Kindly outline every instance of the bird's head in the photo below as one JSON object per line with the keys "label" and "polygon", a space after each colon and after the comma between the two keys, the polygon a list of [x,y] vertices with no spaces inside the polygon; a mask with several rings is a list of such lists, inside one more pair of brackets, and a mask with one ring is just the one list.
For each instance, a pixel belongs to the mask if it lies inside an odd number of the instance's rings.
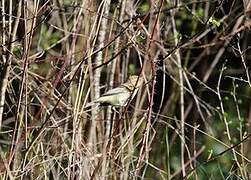
{"label": "bird's head", "polygon": [[122,85],[129,89],[132,90],[137,89],[142,85],[143,81],[144,80],[142,76],[141,76],[134,75],[130,76],[126,82],[127,83],[125,83]]}

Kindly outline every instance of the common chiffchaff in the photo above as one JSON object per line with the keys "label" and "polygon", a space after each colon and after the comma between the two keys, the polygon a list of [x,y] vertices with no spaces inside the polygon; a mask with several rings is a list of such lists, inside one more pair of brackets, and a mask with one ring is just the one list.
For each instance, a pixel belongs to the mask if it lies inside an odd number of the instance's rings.
{"label": "common chiffchaff", "polygon": [[122,106],[122,107],[127,105],[128,102],[133,99],[142,83],[143,83],[143,77],[135,75],[131,76],[130,76],[126,82],[117,87],[110,90],[109,90],[100,97],[93,101],[95,103],[99,103],[102,105],[110,105],[119,107]]}

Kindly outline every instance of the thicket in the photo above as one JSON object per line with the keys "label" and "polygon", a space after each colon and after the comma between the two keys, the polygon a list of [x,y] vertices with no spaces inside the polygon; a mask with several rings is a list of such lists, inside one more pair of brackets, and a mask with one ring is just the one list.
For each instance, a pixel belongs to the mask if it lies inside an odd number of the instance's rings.
{"label": "thicket", "polygon": [[[251,84],[249,67],[251,59],[250,47],[251,9],[251,2],[247,0],[238,1],[218,0],[197,0],[193,1],[183,0],[155,0],[150,1],[140,0],[102,0],[97,1],[87,0],[1,0],[0,33],[1,31],[0,81],[0,179],[7,179],[163,179],[251,179],[250,157],[251,137]],[[116,108],[94,105],[86,107],[105,92],[125,82],[132,75],[140,75],[145,79],[137,94],[126,107]]]}

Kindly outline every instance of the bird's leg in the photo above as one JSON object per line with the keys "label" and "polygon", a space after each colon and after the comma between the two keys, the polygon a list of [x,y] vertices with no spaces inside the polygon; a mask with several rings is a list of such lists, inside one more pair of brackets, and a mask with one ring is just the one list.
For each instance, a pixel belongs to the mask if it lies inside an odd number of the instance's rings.
{"label": "bird's leg", "polygon": [[118,113],[120,117],[120,112],[117,110],[115,106],[112,106],[112,110],[114,113],[114,115],[112,119],[111,118],[110,130],[109,134],[109,138],[111,138],[112,134],[113,124],[113,120],[116,119],[116,113]]}
{"label": "bird's leg", "polygon": [[118,112],[115,106],[113,106],[112,109],[114,112],[120,114],[119,110]]}

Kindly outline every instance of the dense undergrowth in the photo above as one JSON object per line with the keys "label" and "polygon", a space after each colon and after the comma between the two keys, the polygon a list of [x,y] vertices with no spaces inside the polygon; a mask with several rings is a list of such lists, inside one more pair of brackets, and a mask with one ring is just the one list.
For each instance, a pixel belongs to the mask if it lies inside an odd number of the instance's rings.
{"label": "dense undergrowth", "polygon": [[[179,1],[158,0],[154,1],[110,0],[97,1],[85,0],[1,0],[1,29],[0,93],[0,179],[145,179],[251,179],[250,133],[251,113],[251,84],[249,67],[251,58],[250,48],[251,4],[248,0],[236,1],[217,0]],[[137,94],[126,107],[114,108],[91,103],[105,92],[125,82],[132,75],[140,75],[145,79]]]}

